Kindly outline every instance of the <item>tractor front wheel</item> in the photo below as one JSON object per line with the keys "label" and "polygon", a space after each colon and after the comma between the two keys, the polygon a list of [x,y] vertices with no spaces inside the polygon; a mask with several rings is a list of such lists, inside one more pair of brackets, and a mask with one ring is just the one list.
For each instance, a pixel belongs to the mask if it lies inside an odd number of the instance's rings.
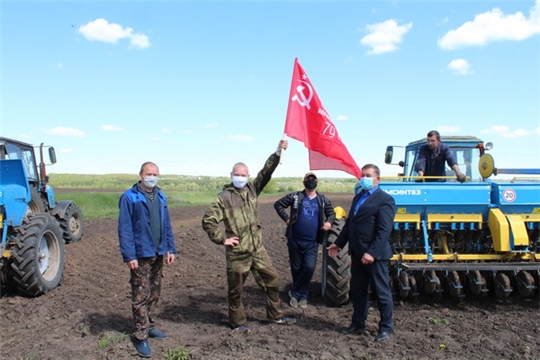
{"label": "tractor front wheel", "polygon": [[329,231],[326,243],[323,249],[322,282],[322,295],[327,305],[332,306],[341,306],[349,302],[349,296],[351,272],[351,259],[348,250],[348,245],[341,249],[336,257],[330,257],[327,253],[326,248],[335,242],[345,222],[345,218],[337,218]]}
{"label": "tractor front wheel", "polygon": [[64,241],[62,237],[62,232],[56,220],[53,216],[46,214],[40,214],[26,218],[20,227],[16,229],[15,244],[13,251],[13,261],[11,265],[13,283],[18,290],[30,296],[40,296],[54,289],[59,285],[62,278],[65,264],[65,258]]}

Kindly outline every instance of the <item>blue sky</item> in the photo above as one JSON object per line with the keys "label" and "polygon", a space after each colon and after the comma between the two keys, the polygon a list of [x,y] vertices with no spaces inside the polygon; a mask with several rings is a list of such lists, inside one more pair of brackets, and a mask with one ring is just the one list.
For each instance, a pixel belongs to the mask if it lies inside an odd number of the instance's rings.
{"label": "blue sky", "polygon": [[[227,176],[236,161],[246,162],[253,176],[282,138],[294,60],[298,58],[358,166],[368,163],[379,164],[384,175],[394,175],[399,169],[382,163],[386,145],[401,145],[423,138],[430,129],[438,129],[442,135],[472,135],[494,143],[492,154],[498,167],[540,167],[540,1],[429,1],[271,2],[253,1],[79,2],[73,1],[31,2],[1,1],[1,53],[0,134],[38,145],[42,142],[55,146],[59,162],[48,169],[50,173],[104,174],[113,173],[137,173],[142,162],[156,161],[162,174]],[[308,171],[308,154],[303,144],[290,138],[288,152],[275,176],[299,177]],[[320,177],[352,177],[340,171],[317,171]]]}

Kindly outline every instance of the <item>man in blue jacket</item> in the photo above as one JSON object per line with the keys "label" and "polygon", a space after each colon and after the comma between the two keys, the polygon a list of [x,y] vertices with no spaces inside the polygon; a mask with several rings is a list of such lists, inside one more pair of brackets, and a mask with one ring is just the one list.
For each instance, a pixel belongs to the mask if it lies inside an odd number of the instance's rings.
{"label": "man in blue jacket", "polygon": [[147,338],[165,339],[169,336],[154,327],[153,311],[160,297],[164,257],[167,265],[171,265],[175,259],[176,249],[166,199],[161,189],[156,186],[159,178],[159,170],[156,164],[147,162],[142,165],[139,173],[140,179],[133,187],[121,195],[119,202],[118,235],[121,253],[124,261],[130,269],[132,293],[132,309],[135,325],[135,331],[133,335],[133,342],[139,355],[145,357],[151,357],[151,350],[148,344]]}
{"label": "man in blue jacket", "polygon": [[392,256],[392,251],[389,240],[392,232],[395,213],[395,203],[392,197],[379,188],[380,170],[376,165],[368,164],[362,168],[362,177],[360,181],[362,190],[354,197],[351,208],[345,224],[336,241],[327,248],[329,256],[335,256],[348,242],[351,261],[350,298],[353,305],[353,312],[351,325],[340,332],[344,334],[350,334],[354,332],[366,332],[366,323],[369,307],[369,287],[371,283],[373,292],[377,297],[380,320],[376,341],[383,341],[388,339],[393,332],[393,302],[389,276],[389,261]]}

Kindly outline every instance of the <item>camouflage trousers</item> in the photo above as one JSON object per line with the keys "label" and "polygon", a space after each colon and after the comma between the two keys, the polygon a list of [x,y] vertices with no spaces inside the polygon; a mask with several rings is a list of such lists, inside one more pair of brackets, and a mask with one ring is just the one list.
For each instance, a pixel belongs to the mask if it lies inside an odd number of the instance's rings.
{"label": "camouflage trousers", "polygon": [[265,248],[261,247],[254,253],[236,254],[232,257],[227,258],[228,301],[228,311],[230,324],[233,328],[247,323],[244,308],[242,302],[243,286],[246,279],[250,272],[253,274],[257,282],[265,292],[266,298],[266,315],[268,319],[277,319],[282,317],[281,304],[279,293],[280,276],[273,264]]}
{"label": "camouflage trousers", "polygon": [[130,281],[132,290],[132,310],[135,326],[135,331],[132,336],[138,340],[146,340],[148,337],[148,331],[154,327],[154,321],[152,317],[154,309],[159,299],[161,291],[161,285],[163,265],[163,256],[158,256],[151,258],[138,259],[138,269],[131,269],[131,277]]}

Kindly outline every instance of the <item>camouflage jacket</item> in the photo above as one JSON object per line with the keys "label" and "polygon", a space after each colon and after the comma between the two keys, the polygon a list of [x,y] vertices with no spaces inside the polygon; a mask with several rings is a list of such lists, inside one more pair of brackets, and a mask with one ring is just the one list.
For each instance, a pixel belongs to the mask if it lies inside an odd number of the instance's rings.
{"label": "camouflage jacket", "polygon": [[[234,247],[227,247],[226,252],[228,257],[256,252],[262,245],[262,239],[261,224],[258,213],[258,197],[264,188],[268,183],[279,162],[279,157],[274,153],[267,159],[265,164],[253,182],[248,182],[244,188],[240,189],[235,188],[232,183],[224,186],[223,191],[218,194],[203,216],[202,223],[203,230],[207,233],[211,241],[217,244],[223,244],[226,238],[239,237],[239,244]],[[222,220],[225,227],[225,235],[221,232],[218,225]]]}

